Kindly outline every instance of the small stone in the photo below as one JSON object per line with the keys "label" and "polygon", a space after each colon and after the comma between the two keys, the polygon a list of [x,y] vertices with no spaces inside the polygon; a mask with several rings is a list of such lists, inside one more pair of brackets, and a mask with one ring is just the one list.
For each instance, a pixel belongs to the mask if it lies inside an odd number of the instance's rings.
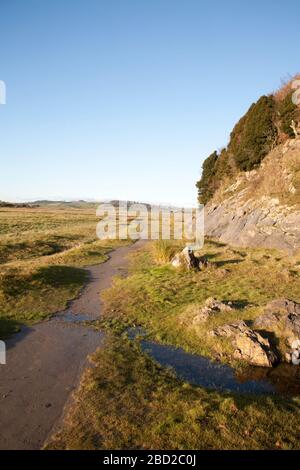
{"label": "small stone", "polygon": [[285,360],[287,363],[291,363],[292,361],[292,357],[291,353],[285,353]]}
{"label": "small stone", "polygon": [[295,365],[300,365],[300,351],[298,350],[297,350],[292,353],[292,364]]}

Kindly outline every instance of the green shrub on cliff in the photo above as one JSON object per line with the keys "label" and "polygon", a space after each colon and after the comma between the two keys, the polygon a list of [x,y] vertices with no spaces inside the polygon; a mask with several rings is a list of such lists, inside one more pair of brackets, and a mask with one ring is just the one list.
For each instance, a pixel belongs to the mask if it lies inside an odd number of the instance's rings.
{"label": "green shrub on cliff", "polygon": [[230,143],[228,149],[233,155],[238,169],[245,171],[249,171],[259,164],[272,148],[276,141],[277,133],[275,122],[275,102],[273,96],[263,96],[254,104],[250,108],[247,113],[232,131]]}
{"label": "green shrub on cliff", "polygon": [[288,135],[289,137],[294,138],[295,134],[291,126],[293,121],[295,122],[299,122],[300,116],[299,110],[297,106],[293,103],[292,98],[292,92],[289,92],[283,100],[278,103],[278,112],[280,120],[281,126],[281,131]]}
{"label": "green shrub on cliff", "polygon": [[202,168],[203,169],[201,178],[196,185],[198,189],[198,199],[201,204],[206,204],[210,200],[213,195],[216,188],[216,182],[215,178],[216,170],[216,165],[218,158],[218,154],[215,150],[204,162]]}
{"label": "green shrub on cliff", "polygon": [[207,158],[204,162],[202,176],[196,185],[198,189],[198,198],[200,203],[205,204],[210,200],[223,179],[227,176],[231,176],[234,171],[240,170],[247,171],[252,169],[258,165],[271,149],[276,141],[277,133],[275,122],[275,104],[273,96],[262,96],[257,103],[253,104],[245,115],[241,119],[234,128],[231,134],[230,142],[227,149],[223,149],[219,157],[216,151]]}
{"label": "green shrub on cliff", "polygon": [[249,171],[259,166],[262,161],[275,146],[283,142],[289,138],[295,137],[295,132],[293,128],[293,121],[296,128],[300,121],[300,108],[293,103],[292,98],[292,90],[291,85],[294,81],[292,80],[284,85],[275,95],[263,96],[256,102],[252,104],[247,112],[238,122],[231,133],[229,144],[219,155],[215,152],[208,157],[204,162],[202,176],[196,185],[198,189],[198,198],[199,202],[205,204],[212,198],[216,191],[226,179],[230,179],[240,171]]}

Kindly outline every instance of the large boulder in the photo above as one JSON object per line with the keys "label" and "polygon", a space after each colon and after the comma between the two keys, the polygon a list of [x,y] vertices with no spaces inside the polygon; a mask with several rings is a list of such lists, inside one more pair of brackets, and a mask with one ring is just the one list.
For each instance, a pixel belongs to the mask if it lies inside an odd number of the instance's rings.
{"label": "large boulder", "polygon": [[268,339],[264,338],[257,332],[249,328],[243,320],[236,323],[223,325],[213,330],[212,334],[218,336],[230,338],[235,349],[234,354],[234,359],[242,360],[252,365],[264,367],[272,367],[277,361],[277,356],[272,350]]}

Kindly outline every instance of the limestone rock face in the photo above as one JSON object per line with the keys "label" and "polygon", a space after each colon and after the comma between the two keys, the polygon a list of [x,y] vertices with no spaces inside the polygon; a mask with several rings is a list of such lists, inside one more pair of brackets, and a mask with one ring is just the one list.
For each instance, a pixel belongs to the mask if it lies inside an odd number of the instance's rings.
{"label": "limestone rock face", "polygon": [[[235,183],[226,188],[221,188],[207,205],[205,209],[205,234],[226,243],[239,246],[277,248],[293,253],[300,248],[300,221],[299,186],[294,186],[294,177],[300,169],[300,136],[275,148],[264,160],[258,169],[237,175]],[[278,197],[273,196],[277,190]]]}
{"label": "limestone rock face", "polygon": [[275,354],[272,350],[268,339],[264,338],[257,332],[249,328],[243,320],[236,323],[224,325],[215,329],[213,332],[214,335],[227,337],[231,339],[233,346],[236,348],[234,352],[234,358],[245,361],[252,365],[264,367],[272,367],[277,362],[277,358]]}
{"label": "limestone rock face", "polygon": [[275,248],[287,251],[291,253],[300,248],[300,212],[289,213],[288,208],[282,206],[274,207],[272,201],[267,199],[258,201],[249,199],[245,203],[240,196],[235,198],[229,198],[217,206],[207,205],[205,212],[206,216],[205,221],[205,229],[206,235],[219,239],[222,242],[234,245],[246,247],[254,247]]}

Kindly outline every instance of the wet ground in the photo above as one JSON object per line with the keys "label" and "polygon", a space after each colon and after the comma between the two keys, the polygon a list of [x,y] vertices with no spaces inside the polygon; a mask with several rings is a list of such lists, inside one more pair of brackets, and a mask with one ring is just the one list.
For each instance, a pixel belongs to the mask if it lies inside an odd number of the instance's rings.
{"label": "wet ground", "polygon": [[[228,365],[219,362],[213,361],[206,357],[201,356],[188,353],[181,349],[147,340],[141,338],[141,348],[146,352],[156,361],[162,366],[171,368],[179,378],[189,383],[209,389],[217,390],[223,392],[232,392],[244,394],[261,394],[295,396],[300,395],[300,367],[287,364],[282,364],[274,368],[248,367],[238,371]],[[135,336],[144,334],[142,330],[136,328],[136,331],[129,331],[129,335],[132,339]]]}

